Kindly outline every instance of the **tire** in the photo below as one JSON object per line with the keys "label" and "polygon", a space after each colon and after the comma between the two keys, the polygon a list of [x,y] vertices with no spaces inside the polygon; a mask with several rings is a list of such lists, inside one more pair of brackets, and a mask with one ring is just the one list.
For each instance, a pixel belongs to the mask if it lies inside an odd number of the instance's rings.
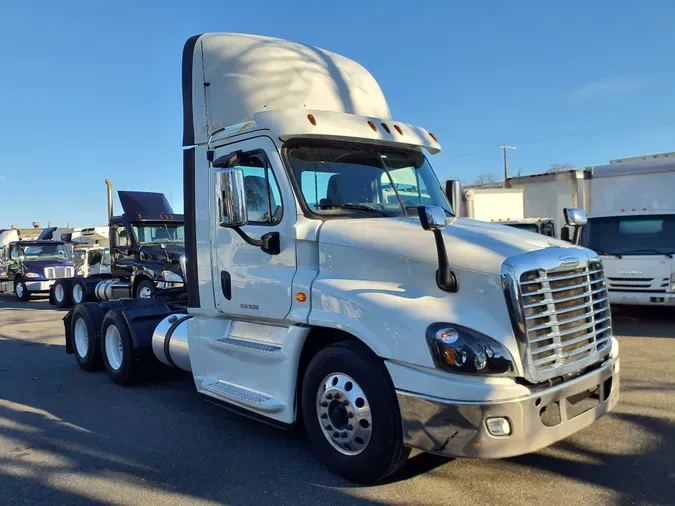
{"label": "tire", "polygon": [[99,371],[103,369],[103,363],[101,351],[101,327],[104,319],[104,315],[98,304],[93,303],[78,304],[73,311],[71,323],[71,334],[73,337],[73,349],[76,360],[80,368],[88,372]]}
{"label": "tire", "polygon": [[67,308],[72,306],[73,302],[71,294],[71,288],[68,282],[62,279],[57,279],[52,287],[53,297],[55,305],[60,308]]}
{"label": "tire", "polygon": [[145,357],[143,353],[133,347],[130,331],[120,309],[112,309],[105,314],[101,330],[101,345],[104,365],[112,380],[116,383],[123,386],[138,383],[143,377]]}
{"label": "tire", "polygon": [[[150,298],[154,297],[156,290],[155,284],[151,280],[144,279],[137,284],[134,295],[136,299]],[[149,293],[149,297],[145,295]]]}
{"label": "tire", "polygon": [[80,279],[75,279],[72,284],[71,291],[70,291],[73,304],[78,304],[86,302],[88,300],[88,296],[86,288],[84,282]]}
{"label": "tire", "polygon": [[[397,471],[406,462],[411,450],[404,446],[401,418],[395,390],[384,364],[359,342],[348,341],[335,344],[321,350],[312,358],[305,372],[301,392],[303,419],[306,431],[316,454],[323,463],[334,472],[357,483],[370,484],[380,481]],[[337,387],[341,395],[328,400]],[[359,405],[371,408],[359,412]],[[334,378],[338,380],[337,386],[332,386]],[[324,391],[323,384],[328,384],[328,389]],[[339,451],[334,444],[343,449]]]}
{"label": "tire", "polygon": [[16,295],[18,300],[22,302],[26,302],[30,300],[31,295],[27,288],[25,283],[23,279],[19,279],[14,282],[14,291]]}

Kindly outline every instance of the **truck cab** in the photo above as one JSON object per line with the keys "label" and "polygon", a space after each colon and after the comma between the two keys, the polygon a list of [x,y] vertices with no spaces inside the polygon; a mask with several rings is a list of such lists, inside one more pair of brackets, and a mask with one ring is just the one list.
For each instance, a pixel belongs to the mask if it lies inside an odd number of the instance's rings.
{"label": "truck cab", "polygon": [[[369,484],[390,475],[403,465],[412,448],[455,457],[500,458],[535,451],[585,428],[616,405],[619,393],[618,343],[613,337],[602,266],[595,252],[568,243],[504,226],[460,218],[449,204],[426,156],[441,151],[437,137],[423,128],[393,119],[378,82],[359,63],[329,51],[271,37],[226,33],[198,35],[188,40],[183,52],[184,184],[187,307],[175,308],[157,301],[121,301],[116,305],[77,306],[65,319],[66,346],[84,370],[94,370],[97,357],[115,382],[124,385],[140,380],[146,352],[165,363],[191,372],[197,391],[212,402],[283,428],[302,422],[318,457],[332,470],[355,481]],[[86,314],[106,314],[96,325]]]}
{"label": "truck cab", "polygon": [[75,277],[75,267],[68,254],[65,242],[50,240],[36,240],[34,241],[18,241],[10,243],[8,247],[8,257],[6,269],[6,277],[18,299],[22,301],[28,301],[33,293],[49,293],[51,287],[58,279]]}

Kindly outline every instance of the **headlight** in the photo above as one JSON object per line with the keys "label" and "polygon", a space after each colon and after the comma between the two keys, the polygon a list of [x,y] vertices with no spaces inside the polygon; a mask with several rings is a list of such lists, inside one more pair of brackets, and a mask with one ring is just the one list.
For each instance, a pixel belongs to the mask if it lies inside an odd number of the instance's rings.
{"label": "headlight", "polygon": [[183,279],[180,275],[175,273],[171,271],[162,271],[161,276],[164,281],[169,282],[182,283]]}
{"label": "headlight", "polygon": [[26,274],[25,272],[25,277],[28,278],[39,278],[40,276],[40,274],[31,272],[27,272]]}
{"label": "headlight", "polygon": [[432,356],[437,367],[456,373],[508,375],[514,372],[513,361],[510,354],[501,344],[478,332],[462,326],[444,323],[436,323],[429,326],[426,333],[427,340]]}

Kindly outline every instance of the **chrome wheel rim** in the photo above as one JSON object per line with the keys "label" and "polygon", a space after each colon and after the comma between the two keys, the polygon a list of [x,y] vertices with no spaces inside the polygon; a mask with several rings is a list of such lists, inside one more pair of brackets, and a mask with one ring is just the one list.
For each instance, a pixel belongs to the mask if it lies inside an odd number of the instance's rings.
{"label": "chrome wheel rim", "polygon": [[23,283],[19,282],[20,283],[17,283],[15,290],[16,294],[18,297],[22,297],[24,293],[24,288]]}
{"label": "chrome wheel rim", "polygon": [[123,343],[119,331],[115,325],[110,325],[107,329],[105,335],[105,345],[106,355],[108,363],[113,370],[117,370],[121,367],[123,359]]}
{"label": "chrome wheel rim", "polygon": [[83,298],[83,291],[82,287],[79,283],[74,285],[73,290],[73,301],[77,304],[81,303]]}
{"label": "chrome wheel rim", "polygon": [[372,419],[369,401],[359,384],[346,374],[340,373],[330,373],[320,383],[316,398],[316,408],[319,424],[324,435],[331,445],[342,454],[352,456],[357,455],[365,450],[372,436]]}
{"label": "chrome wheel rim", "polygon": [[150,288],[146,287],[142,287],[139,291],[139,298],[143,299],[147,299],[152,298],[152,291]]}
{"label": "chrome wheel rim", "polygon": [[62,284],[57,284],[54,292],[55,298],[58,302],[62,302],[64,298],[64,290]]}
{"label": "chrome wheel rim", "polygon": [[82,318],[79,318],[75,321],[74,332],[76,353],[82,358],[86,357],[88,352],[89,346],[88,332],[87,331],[86,325]]}

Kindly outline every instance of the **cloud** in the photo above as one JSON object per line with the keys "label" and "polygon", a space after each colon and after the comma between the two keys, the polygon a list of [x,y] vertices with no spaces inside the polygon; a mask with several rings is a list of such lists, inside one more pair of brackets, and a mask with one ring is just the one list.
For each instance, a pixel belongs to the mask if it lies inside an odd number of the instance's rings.
{"label": "cloud", "polygon": [[625,76],[615,76],[589,82],[580,87],[569,92],[568,95],[569,100],[573,102],[580,102],[621,98],[635,94],[644,87],[643,81],[637,77]]}
{"label": "cloud", "polygon": [[5,179],[7,177],[5,176],[0,175],[0,181]]}

